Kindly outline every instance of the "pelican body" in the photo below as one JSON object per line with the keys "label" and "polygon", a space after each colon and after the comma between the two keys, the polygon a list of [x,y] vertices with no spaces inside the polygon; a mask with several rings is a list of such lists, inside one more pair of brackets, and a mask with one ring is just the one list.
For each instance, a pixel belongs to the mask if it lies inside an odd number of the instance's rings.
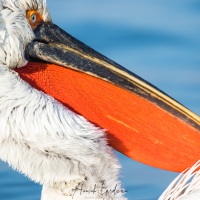
{"label": "pelican body", "polygon": [[[0,74],[0,139],[0,158],[8,163],[15,169],[25,174],[33,180],[43,185],[42,200],[59,199],[85,199],[89,197],[93,199],[125,199],[122,193],[116,194],[109,193],[104,195],[100,190],[102,183],[106,189],[117,186],[121,190],[121,184],[118,180],[119,165],[117,160],[114,155],[113,150],[107,145],[104,130],[96,127],[85,119],[66,108],[57,101],[40,91],[33,88],[20,78],[18,74],[11,69],[17,67],[21,67],[27,64],[24,51],[26,45],[35,39],[32,28],[27,18],[27,11],[37,9],[44,21],[50,21],[50,17],[46,8],[45,1],[19,1],[12,0],[0,2],[1,15],[0,16],[1,27]],[[92,193],[77,193],[75,188],[82,187],[86,190],[92,190],[96,184],[96,192]]]}
{"label": "pelican body", "polygon": [[[114,153],[112,147],[132,158],[155,167],[176,171],[181,171],[195,163],[200,158],[200,122],[199,117],[148,82],[92,49],[76,39],[52,23],[45,0],[1,0],[0,5],[0,158],[14,168],[27,176],[32,180],[43,185],[41,200],[66,200],[70,199],[83,200],[89,199],[108,200],[126,200],[125,192],[119,179],[119,172],[120,166]],[[157,123],[153,125],[152,116],[154,112]],[[183,151],[178,151],[174,147],[175,143]],[[182,158],[177,164],[177,155]],[[160,154],[154,152],[159,148]],[[173,136],[180,139],[173,140]]]}

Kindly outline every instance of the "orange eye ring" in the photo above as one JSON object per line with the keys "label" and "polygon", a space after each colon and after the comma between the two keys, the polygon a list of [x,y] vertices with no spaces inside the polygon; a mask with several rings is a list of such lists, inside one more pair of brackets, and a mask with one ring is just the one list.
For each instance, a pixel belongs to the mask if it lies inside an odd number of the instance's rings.
{"label": "orange eye ring", "polygon": [[40,16],[40,12],[39,14],[36,10],[28,10],[26,13],[26,17],[28,21],[32,28],[33,29],[35,29],[42,21],[43,23],[43,19],[41,15]]}

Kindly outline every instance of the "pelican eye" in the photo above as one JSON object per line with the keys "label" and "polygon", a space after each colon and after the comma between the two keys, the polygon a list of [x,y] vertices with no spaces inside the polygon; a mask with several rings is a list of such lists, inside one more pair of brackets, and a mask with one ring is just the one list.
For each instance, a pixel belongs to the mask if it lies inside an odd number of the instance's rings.
{"label": "pelican eye", "polygon": [[40,12],[39,14],[36,10],[28,10],[26,13],[26,17],[28,21],[32,28],[33,29],[35,29],[43,20],[41,14],[40,16]]}

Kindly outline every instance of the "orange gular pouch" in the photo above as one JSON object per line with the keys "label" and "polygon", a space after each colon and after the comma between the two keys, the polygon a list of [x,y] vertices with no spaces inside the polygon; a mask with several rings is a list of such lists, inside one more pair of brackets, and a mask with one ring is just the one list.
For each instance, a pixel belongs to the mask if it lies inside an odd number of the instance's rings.
{"label": "orange gular pouch", "polygon": [[67,107],[77,113],[83,116],[90,121],[100,127],[107,130],[107,135],[109,143],[113,148],[131,158],[140,162],[156,167],[168,170],[180,172],[193,165],[200,157],[200,130],[198,126],[193,126],[185,120],[183,120],[167,111],[156,104],[132,92],[130,92],[98,78],[79,72],[66,68],[55,65],[42,63],[30,63],[25,67],[16,70],[22,78],[26,81],[33,87],[46,93],[61,102]]}

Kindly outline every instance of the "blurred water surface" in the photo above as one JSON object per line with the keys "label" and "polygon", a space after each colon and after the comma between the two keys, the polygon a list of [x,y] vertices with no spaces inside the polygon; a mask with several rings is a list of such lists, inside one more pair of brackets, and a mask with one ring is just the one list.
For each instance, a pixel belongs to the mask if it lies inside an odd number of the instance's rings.
{"label": "blurred water surface", "polygon": [[[103,0],[99,1],[89,0],[80,1],[76,0],[47,0],[52,14],[53,21],[71,34],[90,46],[104,54],[149,81],[192,110],[199,115],[200,113],[200,52],[200,0],[179,0],[175,1],[171,0],[142,0],[138,1],[134,0]],[[153,168],[136,162],[125,157],[118,153],[119,158],[122,166],[122,180],[124,187],[128,190],[127,197],[131,200],[156,200],[164,189],[177,174]],[[22,175],[15,172],[8,167],[7,164],[0,162],[0,199],[5,200],[33,200],[40,199],[40,195],[41,187],[30,181]]]}

